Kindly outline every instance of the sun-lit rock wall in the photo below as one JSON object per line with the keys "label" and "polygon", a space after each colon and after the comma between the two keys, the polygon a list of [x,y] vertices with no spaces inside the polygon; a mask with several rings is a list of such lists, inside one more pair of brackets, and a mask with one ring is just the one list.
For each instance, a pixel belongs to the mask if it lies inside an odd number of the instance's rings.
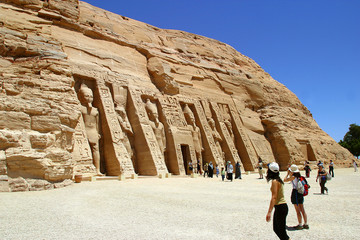
{"label": "sun-lit rock wall", "polygon": [[238,52],[228,45],[212,39],[180,31],[160,29],[92,6],[84,2],[51,0],[9,0],[0,2],[0,170],[2,191],[38,190],[64,186],[76,173],[84,176],[105,175],[112,176],[137,174],[142,175],[157,175],[161,173],[189,174],[189,163],[202,165],[211,162],[220,166],[229,161],[233,164],[240,161],[244,171],[255,171],[259,156],[266,162],[277,161],[283,170],[291,163],[303,164],[304,160],[329,162],[331,158],[338,166],[349,163],[354,157],[318,127],[311,114],[295,95],[261,69],[254,61]]}

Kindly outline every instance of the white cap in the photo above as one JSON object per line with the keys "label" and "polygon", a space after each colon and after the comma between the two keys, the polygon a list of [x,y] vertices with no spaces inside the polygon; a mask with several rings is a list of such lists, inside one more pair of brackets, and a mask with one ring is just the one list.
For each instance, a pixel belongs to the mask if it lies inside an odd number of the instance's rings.
{"label": "white cap", "polygon": [[279,165],[275,162],[271,162],[273,163],[270,163],[268,167],[271,171],[276,173],[279,172]]}
{"label": "white cap", "polygon": [[289,171],[293,172],[294,173],[298,173],[299,171],[298,166],[294,164],[290,166]]}

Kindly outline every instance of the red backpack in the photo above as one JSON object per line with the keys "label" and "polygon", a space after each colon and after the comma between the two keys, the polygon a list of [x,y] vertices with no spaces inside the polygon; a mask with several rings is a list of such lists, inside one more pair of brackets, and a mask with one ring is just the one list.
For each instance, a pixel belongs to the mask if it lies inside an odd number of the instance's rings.
{"label": "red backpack", "polygon": [[301,182],[304,187],[304,191],[303,196],[307,196],[308,194],[308,193],[310,186],[307,181],[305,177],[301,176],[300,179]]}

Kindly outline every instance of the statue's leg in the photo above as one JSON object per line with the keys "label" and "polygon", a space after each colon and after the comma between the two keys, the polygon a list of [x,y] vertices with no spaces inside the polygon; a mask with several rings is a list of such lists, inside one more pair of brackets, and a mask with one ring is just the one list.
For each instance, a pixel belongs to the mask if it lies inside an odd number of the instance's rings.
{"label": "statue's leg", "polygon": [[91,148],[93,157],[93,163],[96,169],[97,176],[98,175],[103,175],[100,171],[100,158],[99,145],[96,141],[96,143],[90,143]]}

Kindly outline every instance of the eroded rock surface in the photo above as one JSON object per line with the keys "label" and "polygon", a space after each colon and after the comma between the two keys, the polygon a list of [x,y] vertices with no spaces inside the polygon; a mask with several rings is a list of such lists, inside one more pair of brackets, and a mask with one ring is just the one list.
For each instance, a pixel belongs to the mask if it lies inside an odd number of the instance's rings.
{"label": "eroded rock surface", "polygon": [[[115,176],[122,174],[156,175],[161,173],[190,174],[189,163],[195,166],[197,162],[224,165],[225,161],[241,162],[244,170],[254,171],[259,157],[266,162],[277,161],[283,170],[291,163],[302,164],[305,160],[329,162],[332,158],[337,166],[351,163],[353,156],[318,127],[311,114],[292,92],[269,76],[260,66],[228,45],[212,39],[180,31],[160,29],[92,6],[84,2],[51,0],[0,0],[0,163],[1,189],[16,191],[46,189],[67,185],[67,180],[78,174],[89,176],[100,174]],[[89,89],[91,99],[86,104],[82,99],[81,88]]]}

